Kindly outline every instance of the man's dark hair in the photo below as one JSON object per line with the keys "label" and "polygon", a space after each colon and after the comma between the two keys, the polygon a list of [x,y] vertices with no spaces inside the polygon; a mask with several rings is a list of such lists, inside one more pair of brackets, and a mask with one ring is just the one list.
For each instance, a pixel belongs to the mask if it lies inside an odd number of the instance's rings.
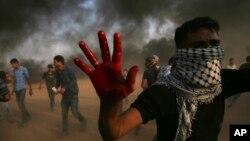
{"label": "man's dark hair", "polygon": [[10,61],[10,64],[14,64],[19,63],[18,59],[14,58],[13,57]]}
{"label": "man's dark hair", "polygon": [[58,55],[54,57],[54,60],[61,62],[64,64],[64,57],[62,55]]}
{"label": "man's dark hair", "polygon": [[53,65],[52,64],[48,64],[47,68],[53,68]]}
{"label": "man's dark hair", "polygon": [[247,56],[246,59],[247,62],[250,63],[250,56]]}
{"label": "man's dark hair", "polygon": [[219,29],[220,29],[219,25],[217,21],[207,16],[203,17],[198,17],[186,22],[182,25],[176,29],[175,34],[175,38],[176,47],[179,48],[180,48],[180,45],[183,40],[186,39],[189,32],[194,32],[201,28],[206,28],[212,31],[214,31],[218,33]]}

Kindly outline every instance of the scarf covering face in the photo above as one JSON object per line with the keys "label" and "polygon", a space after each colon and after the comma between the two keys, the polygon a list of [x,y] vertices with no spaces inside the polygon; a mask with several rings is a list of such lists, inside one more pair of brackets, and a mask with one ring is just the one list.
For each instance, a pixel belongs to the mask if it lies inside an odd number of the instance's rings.
{"label": "scarf covering face", "polygon": [[217,95],[221,93],[221,79],[220,72],[221,66],[220,62],[224,54],[224,50],[218,46],[211,46],[207,48],[197,48],[177,49],[175,56],[175,61],[172,67],[170,75],[164,75],[164,72],[159,72],[163,75],[158,76],[158,81],[154,84],[164,84],[173,89],[173,90],[176,95],[176,99],[178,106],[179,117],[178,121],[178,125],[176,134],[175,141],[184,141],[191,136],[192,130],[192,123],[199,104],[210,103]]}

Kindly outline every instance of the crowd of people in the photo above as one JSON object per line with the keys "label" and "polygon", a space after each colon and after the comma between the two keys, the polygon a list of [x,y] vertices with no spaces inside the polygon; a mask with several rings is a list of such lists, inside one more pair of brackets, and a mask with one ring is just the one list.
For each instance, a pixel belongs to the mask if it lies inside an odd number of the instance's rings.
{"label": "crowd of people", "polygon": [[[99,130],[103,140],[108,141],[118,140],[128,133],[134,130],[138,134],[142,124],[146,124],[151,120],[156,120],[157,134],[153,140],[166,141],[166,140],[175,141],[217,141],[219,133],[221,129],[225,108],[225,100],[230,99],[229,108],[242,92],[250,91],[250,56],[247,56],[246,62],[238,68],[233,57],[229,59],[229,63],[224,70],[221,63],[224,55],[224,51],[220,44],[219,31],[220,27],[217,21],[209,17],[198,17],[186,22],[176,29],[174,38],[176,45],[176,51],[173,57],[169,57],[168,65],[160,65],[159,60],[161,59],[156,55],[152,55],[145,58],[145,68],[141,83],[142,92],[129,108],[124,111],[123,104],[128,95],[134,91],[135,87],[135,80],[139,67],[134,65],[131,69],[122,71],[121,59],[122,57],[122,41],[120,33],[115,33],[114,38],[114,52],[111,60],[106,36],[104,31],[99,31],[98,33],[102,56],[102,63],[97,59],[84,41],[79,42],[80,47],[94,68],[94,69],[78,58],[73,59],[76,65],[89,76],[100,99]],[[49,106],[51,111],[54,111],[55,105],[55,94],[62,94],[61,104],[62,114],[62,131],[59,136],[61,138],[68,136],[68,112],[71,108],[72,114],[79,120],[82,131],[86,129],[87,120],[78,110],[78,104],[79,100],[78,96],[79,90],[76,77],[73,70],[65,64],[63,56],[58,55],[53,58],[54,65],[50,64],[47,67],[47,71],[41,75],[42,80],[39,85],[39,89],[41,89],[44,81],[48,94],[50,103]],[[4,71],[0,71],[0,100],[11,117],[12,113],[8,105],[10,99],[15,94],[20,113],[20,123],[19,127],[26,127],[31,116],[25,105],[26,84],[28,84],[29,95],[33,95],[32,86],[27,68],[21,65],[18,59],[14,58],[9,61],[13,69],[12,73],[13,81],[13,91],[9,90],[7,83],[6,74]],[[0,119],[3,114],[0,110]]]}
{"label": "crowd of people", "polygon": [[[78,88],[77,81],[74,71],[69,67],[64,64],[64,57],[60,55],[54,56],[54,60],[55,71],[52,64],[49,64],[47,71],[42,74],[42,80],[39,85],[39,90],[41,90],[43,81],[45,81],[46,87],[48,93],[50,104],[50,110],[53,111],[55,106],[55,94],[62,94],[61,106],[62,112],[62,131],[59,135],[59,139],[68,136],[68,112],[70,108],[73,114],[79,121],[81,126],[81,131],[85,131],[87,122],[85,117],[81,115],[78,110],[78,92],[79,92]],[[33,92],[29,74],[28,69],[20,64],[19,59],[14,58],[9,61],[13,69],[12,72],[13,81],[12,83],[13,91],[9,90],[7,83],[6,72],[0,70],[0,90],[1,94],[0,100],[2,105],[0,112],[0,118],[4,116],[6,110],[9,116],[8,118],[11,119],[12,113],[9,106],[9,101],[14,94],[16,98],[17,103],[20,113],[20,121],[19,128],[25,127],[28,123],[31,116],[26,107],[25,103],[26,87],[26,82],[29,87],[29,95],[32,96]]]}

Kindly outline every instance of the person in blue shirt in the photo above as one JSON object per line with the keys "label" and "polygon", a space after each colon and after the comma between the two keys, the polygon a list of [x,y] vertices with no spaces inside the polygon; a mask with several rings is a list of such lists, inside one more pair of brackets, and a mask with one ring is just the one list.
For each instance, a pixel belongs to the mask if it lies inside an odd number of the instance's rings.
{"label": "person in blue shirt", "polygon": [[17,102],[19,109],[21,112],[21,122],[19,127],[23,127],[27,125],[28,120],[30,116],[30,115],[25,106],[25,102],[26,86],[26,82],[28,83],[29,87],[29,94],[30,96],[33,94],[32,87],[30,82],[29,75],[27,68],[23,66],[21,66],[18,60],[19,59],[14,58],[10,60],[10,63],[13,69],[13,89],[12,93],[15,93]]}

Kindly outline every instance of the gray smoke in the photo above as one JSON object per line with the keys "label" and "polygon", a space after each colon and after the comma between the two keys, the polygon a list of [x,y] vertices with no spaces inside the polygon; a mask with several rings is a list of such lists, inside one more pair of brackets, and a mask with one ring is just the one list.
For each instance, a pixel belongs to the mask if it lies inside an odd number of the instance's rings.
{"label": "gray smoke", "polygon": [[[230,57],[235,57],[236,63],[240,63],[245,60],[245,56],[249,54],[249,44],[248,39],[250,35],[249,23],[250,19],[249,12],[250,2],[246,0],[239,1],[231,0],[212,1],[200,0],[202,1],[194,0],[187,1],[181,0],[177,1],[169,0],[139,0],[135,1],[129,0],[111,0],[107,1],[99,0],[35,0],[13,0],[9,1],[5,0],[0,0],[0,15],[2,19],[0,22],[0,59],[1,67],[9,67],[9,60],[14,57],[23,60],[27,60],[31,62],[27,64],[31,68],[34,66],[42,68],[53,61],[53,56],[61,54],[71,62],[72,56],[78,56],[81,52],[77,45],[79,40],[84,39],[89,45],[93,51],[99,54],[99,48],[97,34],[98,30],[102,29],[106,31],[111,51],[112,51],[113,32],[121,32],[123,39],[124,54],[123,59],[124,68],[128,68],[133,64],[138,64],[142,66],[145,57],[152,54],[158,55],[162,63],[166,63],[173,54],[175,46],[173,40],[175,28],[184,22],[198,16],[209,16],[213,17],[219,21],[221,25],[221,33],[222,45],[226,51],[225,61]],[[87,60],[82,56],[84,60]]]}

